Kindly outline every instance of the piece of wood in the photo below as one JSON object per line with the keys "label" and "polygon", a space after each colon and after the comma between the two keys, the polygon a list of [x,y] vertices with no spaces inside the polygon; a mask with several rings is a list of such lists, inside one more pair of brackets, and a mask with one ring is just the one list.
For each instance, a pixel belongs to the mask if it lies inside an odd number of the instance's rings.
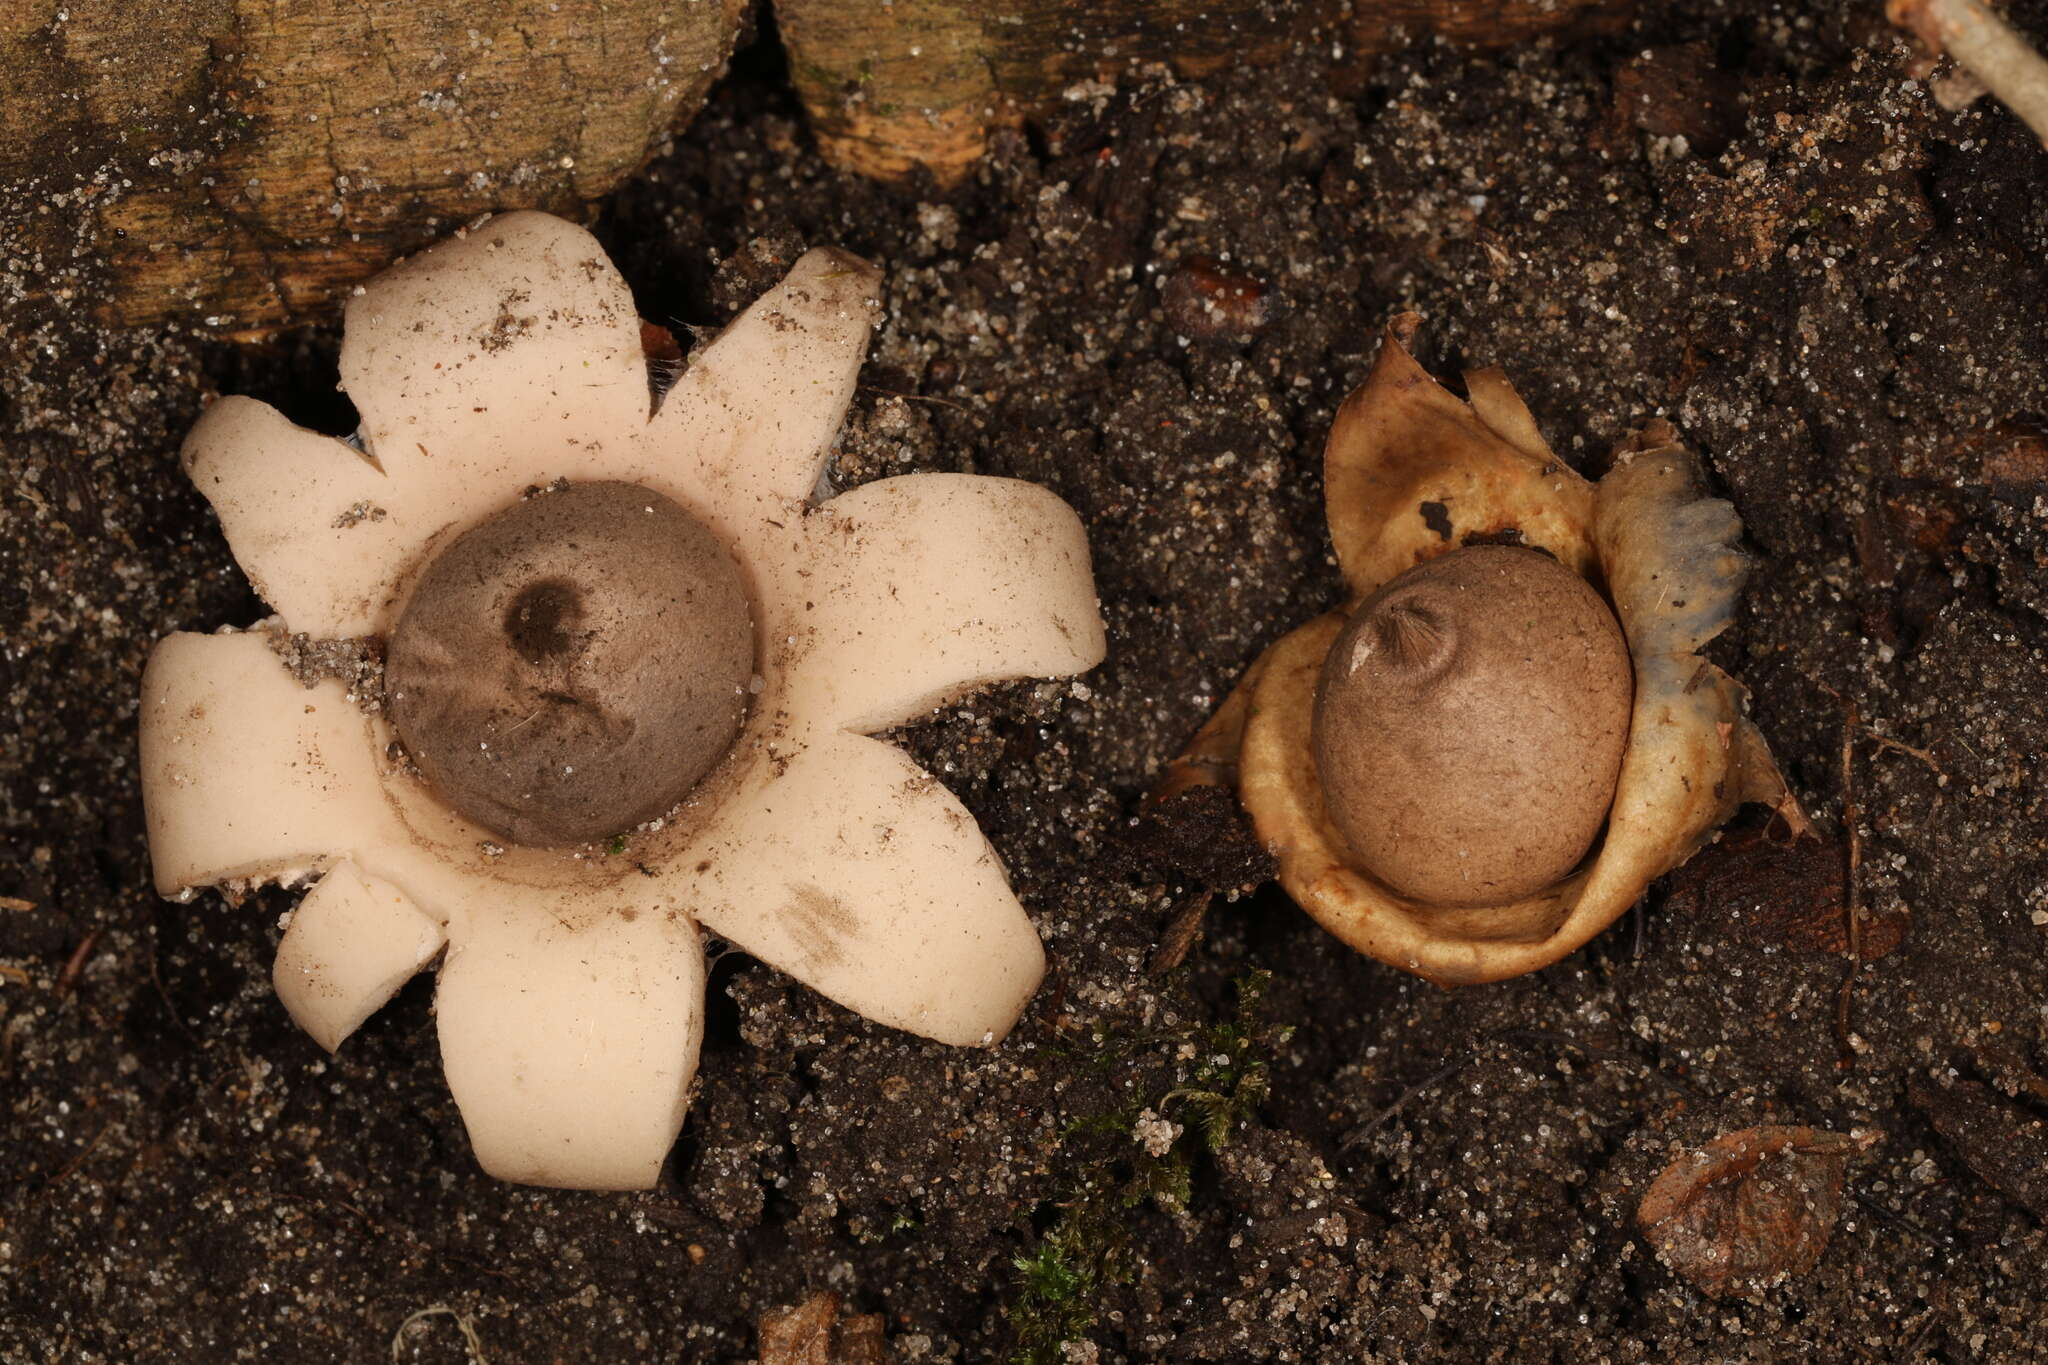
{"label": "piece of wood", "polygon": [[526,206],[574,214],[640,166],[662,135],[694,112],[731,53],[747,0],[521,0],[484,4],[439,0],[0,0],[0,247],[24,310],[82,308],[107,326],[201,318],[227,332],[249,333],[319,311],[337,294],[479,213]]}
{"label": "piece of wood", "polygon": [[1288,5],[1262,0],[1016,0],[999,6],[972,0],[887,0],[883,3],[850,3],[846,0],[775,0],[775,12],[794,80],[823,153],[838,166],[885,181],[906,182],[924,167],[941,187],[960,181],[982,154],[995,127],[1028,121],[1052,106],[1078,81],[1107,80],[1152,64],[1164,64],[1181,78],[1200,78],[1234,65],[1260,66],[1302,45],[1325,46],[1336,54],[1339,84],[1362,80],[1374,56],[1413,41],[1439,36],[1466,47],[1503,47],[1545,35],[1615,31],[1633,14],[1634,0],[1308,0]]}

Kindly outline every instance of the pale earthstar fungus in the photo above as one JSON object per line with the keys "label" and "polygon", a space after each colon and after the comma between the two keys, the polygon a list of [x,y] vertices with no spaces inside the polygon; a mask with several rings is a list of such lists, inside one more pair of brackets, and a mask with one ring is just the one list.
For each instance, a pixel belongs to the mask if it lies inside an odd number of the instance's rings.
{"label": "pale earthstar fungus", "polygon": [[1807,825],[1746,708],[1746,690],[1698,651],[1730,622],[1746,568],[1733,506],[1699,494],[1697,466],[1667,422],[1651,421],[1618,444],[1611,469],[1596,485],[1557,460],[1500,370],[1468,371],[1462,400],[1430,378],[1405,347],[1421,319],[1404,313],[1388,327],[1370,377],[1340,407],[1325,450],[1326,515],[1348,592],[1345,604],[1291,632],[1266,651],[1166,775],[1152,799],[1162,803],[1193,786],[1232,784],[1291,896],[1339,939],[1382,962],[1446,985],[1494,981],[1542,968],[1575,950],[1633,906],[1656,878],[1687,860],[1744,801],[1768,804],[1794,834]]}
{"label": "pale earthstar fungus", "polygon": [[[291,1016],[330,1051],[438,955],[436,1019],[445,1072],[480,1164],[504,1180],[591,1189],[650,1186],[680,1127],[703,1033],[706,929],[872,1019],[954,1045],[990,1044],[1009,1031],[1044,972],[1038,937],[974,819],[938,782],[874,733],[997,679],[1074,675],[1099,663],[1105,646],[1082,527],[1067,504],[1037,485],[994,477],[913,473],[831,495],[821,480],[876,316],[876,272],[842,251],[816,249],[691,361],[653,410],[641,326],[625,284],[586,231],[546,215],[517,212],[483,222],[373,280],[348,305],[340,375],[362,418],[355,443],[301,430],[258,401],[222,398],[190,433],[183,457],[251,582],[278,616],[251,631],[174,635],[159,643],[143,679],[142,775],[155,878],[164,895],[310,882],[281,940],[273,980]],[[302,685],[272,645],[283,633],[388,644],[387,707],[360,706],[333,677]]]}

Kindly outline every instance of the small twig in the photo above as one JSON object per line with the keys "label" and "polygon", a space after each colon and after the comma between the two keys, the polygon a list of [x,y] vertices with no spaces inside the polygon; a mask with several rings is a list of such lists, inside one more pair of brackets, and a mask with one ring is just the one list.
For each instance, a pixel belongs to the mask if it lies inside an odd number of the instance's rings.
{"label": "small twig", "polygon": [[101,939],[102,931],[96,927],[86,933],[75,948],[58,977],[54,988],[57,994],[66,994],[76,987],[91,953]]}
{"label": "small twig", "polygon": [[0,896],[0,909],[14,911],[29,912],[35,910],[36,906],[34,902],[20,898],[8,896]]}
{"label": "small twig", "polygon": [[1180,965],[1198,935],[1206,913],[1214,898],[1214,891],[1204,891],[1176,910],[1167,925],[1148,963],[1148,973],[1155,976],[1165,974]]}
{"label": "small twig", "polygon": [[476,1365],[487,1365],[481,1342],[472,1317],[446,1304],[433,1304],[412,1313],[400,1324],[392,1339],[391,1361],[400,1362],[403,1336],[413,1324],[431,1316],[444,1315],[453,1318]]}
{"label": "small twig", "polygon": [[1859,710],[1854,699],[1844,699],[1845,713],[1840,759],[1843,794],[1843,819],[1847,849],[1846,892],[1843,903],[1850,964],[1838,994],[1836,1023],[1843,1054],[1842,1067],[1853,1065],[1852,1026],[1852,1001],[1854,988],[1863,965],[1862,928],[1860,810],[1854,780],[1855,745],[1859,727]]}
{"label": "small twig", "polygon": [[1851,1192],[1850,1197],[1857,1205],[1887,1224],[1907,1232],[1936,1247],[1946,1247],[1955,1245],[1952,1237],[1933,1231],[1922,1225],[1916,1219],[1898,1211],[1890,1209],[1863,1195]]}
{"label": "small twig", "polygon": [[1508,1027],[1480,1037],[1458,1057],[1409,1088],[1373,1118],[1341,1139],[1340,1149],[1348,1150],[1361,1144],[1420,1095],[1485,1056],[1488,1048],[1540,1046],[1554,1051],[1568,1049],[1582,1054],[1591,1064],[1616,1063],[1638,1067],[1646,1078],[1660,1082],[1672,1091],[1705,1101],[1715,1097],[1684,1077],[1668,1072],[1662,1064],[1630,1053],[1577,1039],[1561,1032],[1531,1027]]}
{"label": "small twig", "polygon": [[863,385],[862,389],[869,393],[911,401],[927,403],[951,408],[979,421],[981,415],[957,401],[934,396]]}
{"label": "small twig", "polygon": [[1821,688],[1839,701],[1845,710],[1839,763],[1843,798],[1842,818],[1846,849],[1846,868],[1843,912],[1850,963],[1837,998],[1836,1029],[1842,1052],[1841,1067],[1852,1067],[1854,1058],[1852,1019],[1853,993],[1865,962],[1862,933],[1866,918],[1861,877],[1862,852],[1861,807],[1855,780],[1855,754],[1859,739],[1867,739],[1881,748],[1904,753],[1925,763],[1938,779],[1936,798],[1937,807],[1941,798],[1939,787],[1947,782],[1947,775],[1931,753],[1864,726],[1856,701],[1823,684]]}
{"label": "small twig", "polygon": [[185,1022],[168,993],[159,970],[158,957],[158,937],[156,927],[152,924],[150,931],[149,974],[157,995],[163,1005],[172,1024],[196,1050],[205,1050],[205,1045]]}
{"label": "small twig", "polygon": [[1927,1320],[1908,1344],[1903,1359],[1908,1362],[1917,1362],[1931,1337],[1942,1326],[1939,1312],[1930,1306],[1928,1310]]}
{"label": "small twig", "polygon": [[32,979],[28,971],[17,965],[6,963],[0,963],[0,982],[4,982],[26,986],[32,984]]}
{"label": "small twig", "polygon": [[1684,1076],[1668,1071],[1662,1063],[1633,1053],[1583,1041],[1555,1031],[1531,1027],[1516,1027],[1502,1030],[1491,1037],[1525,1046],[1533,1043],[1557,1049],[1571,1049],[1584,1054],[1591,1064],[1616,1063],[1639,1068],[1646,1078],[1656,1080],[1674,1092],[1702,1099],[1711,1099],[1710,1095]]}
{"label": "small twig", "polygon": [[1347,1150],[1362,1144],[1377,1130],[1396,1116],[1411,1102],[1425,1092],[1469,1065],[1474,1058],[1469,1055],[1450,1062],[1409,1088],[1371,1120],[1345,1137],[1340,1146]]}
{"label": "small twig", "polygon": [[1902,742],[1883,733],[1865,726],[1862,733],[1879,748],[1898,752],[1916,758],[1937,775],[1943,782],[1947,781],[1948,775],[1930,751]]}
{"label": "small twig", "polygon": [[2048,63],[2013,29],[1978,0],[1888,0],[1887,16],[1893,24],[1910,29],[1931,52],[1948,54],[2019,117],[2048,148]]}
{"label": "small twig", "polygon": [[51,1176],[45,1184],[45,1188],[52,1187],[61,1183],[77,1171],[98,1147],[113,1125],[111,1118],[102,1124],[94,1136],[66,1165]]}

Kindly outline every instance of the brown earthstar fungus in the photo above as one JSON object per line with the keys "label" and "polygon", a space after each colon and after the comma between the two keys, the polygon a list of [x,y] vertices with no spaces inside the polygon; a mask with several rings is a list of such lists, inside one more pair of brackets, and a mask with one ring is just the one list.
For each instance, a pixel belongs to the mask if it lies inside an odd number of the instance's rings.
{"label": "brown earthstar fungus", "polygon": [[1743,802],[1767,803],[1796,831],[1806,822],[1744,706],[1746,690],[1698,651],[1730,621],[1745,569],[1733,507],[1699,494],[1696,465],[1667,422],[1651,421],[1618,444],[1610,472],[1595,485],[1556,459],[1500,370],[1469,371],[1462,401],[1432,379],[1405,348],[1421,319],[1404,313],[1389,326],[1371,376],[1340,407],[1325,450],[1326,511],[1349,598],[1270,647],[1169,771],[1154,800],[1203,784],[1233,783],[1288,892],[1320,923],[1362,953],[1444,985],[1494,981],[1541,968],[1575,950],[1634,905],[1655,878],[1686,861]]}
{"label": "brown earthstar fungus", "polygon": [[[649,353],[627,288],[589,233],[548,215],[518,212],[483,222],[366,284],[348,306],[340,372],[363,420],[353,442],[313,434],[244,397],[217,401],[188,437],[183,456],[242,566],[277,617],[248,631],[174,635],[159,643],[143,679],[141,769],[155,880],[165,895],[310,883],[280,942],[273,980],[291,1016],[330,1051],[439,954],[436,1020],[446,1074],[480,1164],[505,1180],[599,1189],[651,1186],[682,1122],[703,1032],[706,929],[874,1020],[957,1045],[991,1044],[1009,1030],[1044,972],[1040,941],[973,817],[933,778],[872,734],[1001,678],[1073,675],[1101,661],[1104,645],[1084,534],[1075,513],[1047,490],[1015,480],[942,473],[887,478],[832,496],[822,477],[876,316],[876,271],[841,251],[819,249],[698,351],[650,413]],[[287,664],[285,640],[299,659],[335,653],[387,661],[382,689]]]}

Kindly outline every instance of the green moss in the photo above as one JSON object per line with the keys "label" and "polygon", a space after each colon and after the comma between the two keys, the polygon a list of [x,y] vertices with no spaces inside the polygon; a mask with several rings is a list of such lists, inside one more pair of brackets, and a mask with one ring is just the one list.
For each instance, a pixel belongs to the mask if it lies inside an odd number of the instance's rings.
{"label": "green moss", "polygon": [[[1269,1051],[1287,1041],[1292,1028],[1273,1028],[1262,1021],[1262,999],[1271,975],[1258,971],[1238,979],[1236,1007],[1230,1020],[1124,1040],[1098,1038],[1094,1054],[1072,1060],[1105,1069],[1147,1045],[1176,1058],[1176,1084],[1150,1103],[1135,1099],[1106,1113],[1077,1117],[1062,1129],[1061,1144],[1078,1154],[1066,1196],[1054,1203],[1055,1223],[1030,1252],[1014,1259],[1020,1282],[1007,1315],[1014,1340],[1012,1365],[1057,1365],[1065,1343],[1082,1337],[1095,1325],[1101,1289],[1129,1280],[1134,1262],[1130,1213],[1149,1202],[1171,1213],[1190,1208],[1196,1162],[1218,1153],[1254,1115],[1269,1089]],[[1133,1130],[1147,1109],[1183,1129],[1163,1153],[1153,1154],[1133,1141]]]}
{"label": "green moss", "polygon": [[1103,1259],[1099,1249],[1088,1244],[1082,1230],[1064,1220],[1029,1253],[1013,1260],[1020,1277],[1020,1290],[1008,1317],[1018,1344],[1012,1359],[1022,1365],[1058,1365],[1065,1342],[1079,1338],[1094,1324]]}

